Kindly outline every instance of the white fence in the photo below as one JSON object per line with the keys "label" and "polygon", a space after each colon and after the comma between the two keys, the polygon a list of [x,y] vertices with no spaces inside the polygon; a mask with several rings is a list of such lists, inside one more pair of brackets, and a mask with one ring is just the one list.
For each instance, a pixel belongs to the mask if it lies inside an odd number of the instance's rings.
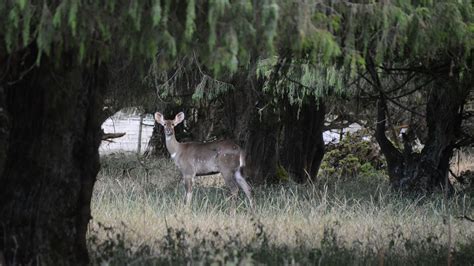
{"label": "white fence", "polygon": [[[99,150],[100,154],[105,154],[113,152],[137,152],[138,148],[140,117],[139,115],[125,115],[120,113],[106,120],[102,125],[102,129],[107,133],[127,133],[123,137],[111,140],[111,142],[107,141],[102,141]],[[152,133],[154,121],[151,115],[144,116],[143,122],[141,140],[141,153],[145,150]]]}
{"label": "white fence", "polygon": [[[118,113],[105,121],[102,126],[105,133],[126,133],[126,135],[120,138],[114,139],[110,142],[103,140],[98,151],[102,154],[106,154],[114,152],[138,152],[138,147],[140,116],[138,115],[129,115],[122,113]],[[143,123],[141,141],[141,152],[143,153],[146,148],[152,133],[154,121],[152,115],[148,115],[143,118]],[[340,132],[325,131],[323,134],[323,138],[326,144],[331,142],[336,143],[339,141],[340,136]],[[354,132],[362,128],[360,125],[354,123],[347,128],[344,129],[344,133],[349,132]]]}

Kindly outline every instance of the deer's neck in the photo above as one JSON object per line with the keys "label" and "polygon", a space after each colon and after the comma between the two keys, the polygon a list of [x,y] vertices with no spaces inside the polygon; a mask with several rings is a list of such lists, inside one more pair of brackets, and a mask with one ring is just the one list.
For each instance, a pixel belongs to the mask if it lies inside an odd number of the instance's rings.
{"label": "deer's neck", "polygon": [[179,150],[180,146],[180,144],[176,139],[175,135],[174,134],[170,136],[166,136],[166,145],[167,149],[170,154],[172,159],[174,159],[176,156]]}

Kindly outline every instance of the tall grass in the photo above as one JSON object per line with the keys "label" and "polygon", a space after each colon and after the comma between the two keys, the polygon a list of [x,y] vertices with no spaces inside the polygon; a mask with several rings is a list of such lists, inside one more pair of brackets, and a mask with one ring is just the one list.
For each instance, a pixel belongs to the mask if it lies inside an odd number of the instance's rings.
{"label": "tall grass", "polygon": [[245,201],[245,197],[241,195],[236,213],[232,212],[226,189],[218,177],[205,177],[195,185],[192,205],[190,209],[184,206],[184,190],[174,165],[167,160],[140,162],[135,156],[115,154],[102,158],[103,168],[99,175],[94,192],[92,206],[93,221],[89,233],[90,250],[95,263],[128,264],[160,264],[164,263],[219,264],[320,264],[349,265],[446,264],[448,260],[448,218],[451,225],[452,248],[449,253],[455,264],[464,265],[474,263],[474,223],[457,217],[474,217],[474,200],[466,195],[455,195],[446,202],[441,195],[408,195],[391,191],[382,174],[352,179],[320,179],[317,183],[308,185],[287,184],[255,187],[253,191],[256,204],[255,214],[250,211]]}

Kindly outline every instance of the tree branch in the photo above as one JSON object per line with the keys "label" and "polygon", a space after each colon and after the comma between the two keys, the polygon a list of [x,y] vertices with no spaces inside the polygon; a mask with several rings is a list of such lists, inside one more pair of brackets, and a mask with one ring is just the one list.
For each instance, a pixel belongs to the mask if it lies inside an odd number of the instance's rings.
{"label": "tree branch", "polygon": [[111,139],[113,139],[122,137],[127,133],[103,133],[102,138],[103,141],[111,141]]}
{"label": "tree branch", "polygon": [[419,90],[420,90],[427,85],[435,80],[435,78],[433,78],[431,79],[419,86],[418,86],[412,90],[405,93],[404,94],[392,97],[390,98],[393,99],[398,99],[409,95]]}
{"label": "tree branch", "polygon": [[[377,104],[377,114],[376,131],[375,135],[378,142],[382,151],[386,157],[388,161],[398,161],[402,156],[401,152],[399,151],[387,137],[385,133],[386,123],[388,119],[386,115],[388,111],[388,107],[386,102],[385,97],[381,88],[381,83],[377,73],[376,72],[374,63],[371,57],[367,55],[367,67],[368,71],[372,78],[373,82],[371,82],[380,93],[380,98]],[[395,131],[392,124],[392,131]]]}
{"label": "tree branch", "polygon": [[[401,89],[410,81],[416,76],[416,73],[412,73],[412,75],[407,78],[402,84],[399,84],[397,83],[397,87],[393,89],[386,92],[384,93],[388,94],[392,93]],[[393,79],[395,83],[396,82],[393,78],[392,81]]]}
{"label": "tree branch", "polygon": [[[385,102],[388,101],[399,107],[404,110],[417,115],[421,117],[425,117],[426,116],[405,106],[396,101],[392,98],[388,97],[382,88],[382,85],[379,78],[378,79],[378,75],[375,71],[375,67],[374,66],[372,71],[369,71],[369,73],[374,81],[375,82],[373,82],[363,75],[362,76],[366,81],[379,91]],[[369,63],[368,66],[369,68]],[[388,112],[388,107],[387,110]]]}

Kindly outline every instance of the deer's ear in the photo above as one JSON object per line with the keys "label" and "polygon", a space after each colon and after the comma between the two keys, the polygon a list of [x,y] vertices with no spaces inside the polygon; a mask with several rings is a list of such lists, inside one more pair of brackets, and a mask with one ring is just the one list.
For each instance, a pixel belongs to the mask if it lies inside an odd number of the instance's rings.
{"label": "deer's ear", "polygon": [[156,112],[154,117],[155,117],[156,122],[162,125],[163,127],[165,123],[164,119],[164,116],[159,112]]}
{"label": "deer's ear", "polygon": [[180,123],[184,120],[185,116],[183,112],[178,113],[175,117],[174,122],[175,126],[176,125]]}

